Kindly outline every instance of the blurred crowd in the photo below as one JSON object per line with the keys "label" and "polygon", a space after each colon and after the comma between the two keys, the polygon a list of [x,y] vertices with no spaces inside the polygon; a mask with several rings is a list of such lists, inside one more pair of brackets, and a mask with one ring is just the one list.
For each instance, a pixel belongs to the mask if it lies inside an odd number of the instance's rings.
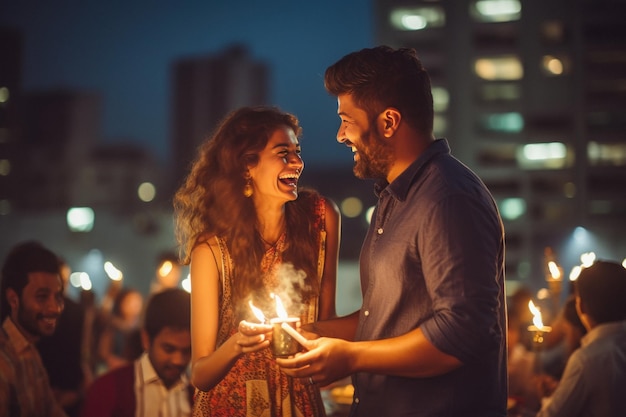
{"label": "blurred crowd", "polygon": [[[49,390],[60,408],[70,417],[88,416],[106,407],[108,385],[119,383],[112,376],[141,365],[142,361],[154,361],[147,367],[155,369],[155,378],[167,387],[181,383],[180,394],[185,397],[185,413],[190,411],[193,389],[186,377],[190,356],[189,310],[185,313],[182,338],[168,340],[168,349],[181,351],[176,360],[164,359],[167,354],[162,354],[160,366],[154,343],[161,331],[173,311],[155,304],[152,310],[159,310],[160,317],[152,318],[153,335],[146,334],[146,307],[155,295],[176,289],[188,297],[188,293],[180,288],[181,269],[174,254],[165,254],[157,259],[154,280],[146,297],[136,289],[124,286],[121,281],[112,281],[109,289],[98,303],[93,291],[83,290],[76,301],[68,295],[70,267],[64,260],[53,255],[55,264],[46,266],[28,251],[45,249],[35,242],[27,242],[18,246],[4,264],[2,290],[3,336],[12,337],[12,330],[7,324],[7,315],[15,322],[17,329],[22,331],[27,342],[34,342],[49,380]],[[539,333],[533,323],[532,303],[536,295],[527,287],[520,287],[508,297],[508,343],[509,417],[568,415],[561,412],[579,396],[582,402],[574,407],[596,407],[589,385],[602,385],[601,391],[610,394],[613,380],[624,379],[625,367],[619,359],[624,347],[626,308],[623,301],[626,290],[626,272],[623,266],[615,263],[600,261],[586,270],[582,282],[574,281],[563,303],[550,316],[550,327]],[[31,283],[26,284],[17,303],[13,295],[14,280],[6,278],[21,271],[29,274],[40,270],[52,272],[52,277],[60,276],[62,282],[43,284],[33,290],[38,303],[47,303],[42,288],[52,288],[46,295],[58,311],[58,317],[43,310],[39,312],[30,305],[27,290]],[[14,368],[6,369],[11,359],[6,340],[0,337],[0,387],[12,379],[21,380]],[[612,374],[597,381],[593,381],[602,370],[585,368],[584,362],[606,364],[614,364]],[[56,326],[37,327],[35,320],[56,317]],[[607,405],[607,415],[618,415],[610,396],[600,402]],[[3,388],[0,392],[0,402],[15,401]],[[30,361],[25,351],[15,353],[18,361]],[[125,415],[120,411],[108,410],[99,415]],[[37,387],[35,381],[21,381],[33,390]],[[134,409],[138,399],[131,398],[117,401],[128,401]],[[601,343],[605,343],[599,354],[591,349]],[[37,370],[28,369],[26,378],[37,374]],[[184,298],[182,304],[189,309],[189,298]],[[132,377],[127,388],[133,390]],[[171,304],[166,304],[176,310],[182,310]],[[50,411],[51,416],[64,416]]]}
{"label": "blurred crowd", "polygon": [[[30,327],[20,321],[27,312],[26,290],[22,288],[15,326],[23,331],[26,341],[34,342],[48,377],[51,390],[57,402],[69,417],[85,416],[84,401],[95,380],[111,371],[129,366],[140,359],[149,344],[142,340],[142,332],[147,301],[157,294],[176,288],[180,293],[181,268],[176,255],[168,252],[160,255],[156,260],[155,271],[149,294],[145,295],[135,288],[123,285],[123,281],[111,280],[106,293],[98,300],[94,291],[82,289],[78,297],[72,298],[69,294],[71,267],[63,258],[57,255],[58,269],[62,282],[59,298],[52,308],[42,307],[37,318],[56,318],[56,325],[50,334],[42,333],[32,322]],[[30,274],[42,268],[36,260],[46,248],[34,241],[17,244],[12,253],[8,255],[6,263],[19,264],[14,267],[7,265],[4,275],[25,273]],[[13,284],[3,282],[3,298]],[[55,311],[55,305],[60,306],[58,317],[48,311]],[[22,265],[20,265],[19,251],[24,252]],[[185,372],[191,355],[187,356],[184,365]],[[7,308],[7,302],[3,299],[0,304]],[[6,381],[0,379],[0,386]],[[185,347],[190,351],[190,346]]]}

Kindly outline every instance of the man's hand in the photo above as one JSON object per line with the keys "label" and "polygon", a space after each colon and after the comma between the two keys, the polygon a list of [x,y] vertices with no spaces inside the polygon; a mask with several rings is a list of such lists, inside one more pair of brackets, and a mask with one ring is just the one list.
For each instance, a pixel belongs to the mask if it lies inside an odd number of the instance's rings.
{"label": "man's hand", "polygon": [[289,358],[276,358],[276,362],[287,375],[297,378],[308,378],[311,382],[321,386],[327,385],[337,380],[341,379],[354,373],[353,365],[354,361],[354,353],[351,348],[352,343],[341,339],[323,337],[314,340],[310,340],[305,347],[308,351]]}

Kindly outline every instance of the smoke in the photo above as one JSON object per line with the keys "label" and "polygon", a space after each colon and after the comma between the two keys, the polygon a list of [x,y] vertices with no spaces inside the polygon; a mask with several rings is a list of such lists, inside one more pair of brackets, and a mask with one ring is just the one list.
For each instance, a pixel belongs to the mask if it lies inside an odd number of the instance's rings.
{"label": "smoke", "polygon": [[290,315],[296,315],[300,313],[302,306],[302,292],[307,289],[305,281],[306,277],[306,273],[302,270],[296,270],[292,263],[282,263],[277,267],[278,286],[274,291],[280,298],[285,308]]}

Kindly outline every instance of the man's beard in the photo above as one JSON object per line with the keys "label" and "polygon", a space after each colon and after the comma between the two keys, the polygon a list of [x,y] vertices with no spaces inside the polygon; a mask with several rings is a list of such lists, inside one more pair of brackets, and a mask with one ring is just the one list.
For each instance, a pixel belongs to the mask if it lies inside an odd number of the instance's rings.
{"label": "man's beard", "polygon": [[355,162],[353,170],[355,176],[362,179],[386,179],[393,161],[393,155],[390,147],[380,135],[371,128],[361,136],[361,142],[362,146],[357,149],[358,153],[358,158]]}

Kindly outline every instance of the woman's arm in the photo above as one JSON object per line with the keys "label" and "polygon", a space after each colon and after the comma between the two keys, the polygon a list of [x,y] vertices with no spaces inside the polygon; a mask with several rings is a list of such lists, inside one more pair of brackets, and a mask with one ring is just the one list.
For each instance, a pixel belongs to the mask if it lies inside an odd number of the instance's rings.
{"label": "woman's arm", "polygon": [[266,348],[269,344],[265,333],[271,332],[271,326],[242,322],[239,326],[239,332],[232,336],[216,350],[216,342],[219,325],[218,321],[219,313],[219,284],[220,274],[216,260],[212,252],[219,254],[219,249],[216,244],[212,242],[211,247],[207,244],[198,245],[192,252],[191,259],[191,320],[192,350],[191,381],[195,387],[203,391],[208,391],[222,380],[242,354]]}

